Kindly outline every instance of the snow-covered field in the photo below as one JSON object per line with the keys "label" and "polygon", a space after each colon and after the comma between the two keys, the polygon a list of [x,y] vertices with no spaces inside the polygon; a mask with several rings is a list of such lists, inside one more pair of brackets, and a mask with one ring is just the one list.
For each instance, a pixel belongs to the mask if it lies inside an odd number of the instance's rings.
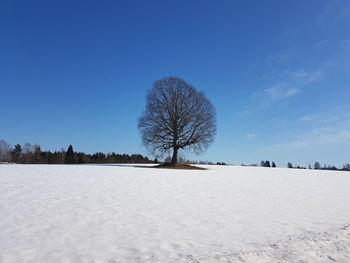
{"label": "snow-covered field", "polygon": [[114,262],[259,262],[350,262],[350,173],[344,172],[263,168],[212,166],[207,171],[157,169],[107,165],[0,165],[0,262],[24,262],[28,263],[53,262]]}

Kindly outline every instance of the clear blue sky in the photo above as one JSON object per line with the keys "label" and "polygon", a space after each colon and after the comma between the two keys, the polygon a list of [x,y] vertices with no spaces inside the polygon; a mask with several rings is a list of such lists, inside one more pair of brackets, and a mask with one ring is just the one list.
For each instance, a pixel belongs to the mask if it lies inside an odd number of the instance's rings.
{"label": "clear blue sky", "polygon": [[197,157],[187,153],[189,159],[223,161],[236,164],[275,160],[278,166],[286,166],[287,161],[303,165],[317,161],[338,166],[350,161],[350,3],[346,0],[274,1],[110,1],[5,1],[0,2],[0,110],[1,114],[0,137],[11,144],[30,142],[40,144],[43,149],[58,150],[72,143],[76,151],[94,152],[145,153],[137,127],[137,119],[144,109],[146,92],[155,80],[168,76],[179,76],[206,94],[217,109],[218,129],[215,141],[205,153]]}

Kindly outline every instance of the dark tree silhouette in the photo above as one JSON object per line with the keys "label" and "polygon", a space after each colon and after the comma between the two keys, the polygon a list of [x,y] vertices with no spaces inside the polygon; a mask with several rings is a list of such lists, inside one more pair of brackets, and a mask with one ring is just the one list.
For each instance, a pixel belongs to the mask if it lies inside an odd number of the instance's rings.
{"label": "dark tree silhouette", "polygon": [[176,165],[178,157],[178,150],[186,148],[192,150],[196,153],[199,153],[208,147],[213,140],[216,130],[216,125],[215,110],[212,104],[205,96],[203,92],[199,92],[193,87],[178,77],[168,77],[154,82],[152,89],[148,91],[146,102],[146,109],[142,116],[139,118],[138,125],[142,135],[142,139],[144,144],[152,154],[158,157],[171,150],[173,151],[171,164]]}
{"label": "dark tree silhouette", "polygon": [[275,168],[276,166],[275,162],[273,160],[271,166],[271,167]]}
{"label": "dark tree silhouette", "polygon": [[39,162],[40,164],[42,160],[41,157],[41,152],[42,154],[41,147],[38,145],[36,144],[32,147],[34,148],[33,159],[33,163],[39,164]]}
{"label": "dark tree silhouette", "polygon": [[68,164],[72,164],[76,163],[75,158],[75,153],[74,153],[72,145],[69,145],[69,146],[66,153],[65,163]]}
{"label": "dark tree silhouette", "polygon": [[11,152],[11,161],[16,163],[20,161],[22,153],[22,148],[20,144],[16,144],[18,145],[15,145],[15,147]]}
{"label": "dark tree silhouette", "polygon": [[319,162],[315,162],[314,167],[314,169],[321,169],[321,166]]}
{"label": "dark tree silhouette", "polygon": [[345,170],[350,171],[350,163],[347,163],[343,165],[343,170]]}
{"label": "dark tree silhouette", "polygon": [[4,140],[1,139],[0,142],[0,162],[6,162],[10,161],[10,154],[11,150],[10,150],[11,148],[9,144]]}
{"label": "dark tree silhouette", "polygon": [[289,168],[293,168],[293,167],[292,163],[288,162],[287,167]]}

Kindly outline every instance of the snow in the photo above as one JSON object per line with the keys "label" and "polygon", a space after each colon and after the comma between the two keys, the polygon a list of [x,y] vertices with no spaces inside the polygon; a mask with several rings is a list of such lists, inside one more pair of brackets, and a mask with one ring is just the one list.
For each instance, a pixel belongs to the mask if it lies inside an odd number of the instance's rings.
{"label": "snow", "polygon": [[350,262],[350,172],[345,172],[226,166],[206,166],[210,170],[174,170],[115,165],[0,165],[0,263],[17,262],[35,263],[42,262],[94,262],[98,263],[107,262],[260,262]]}

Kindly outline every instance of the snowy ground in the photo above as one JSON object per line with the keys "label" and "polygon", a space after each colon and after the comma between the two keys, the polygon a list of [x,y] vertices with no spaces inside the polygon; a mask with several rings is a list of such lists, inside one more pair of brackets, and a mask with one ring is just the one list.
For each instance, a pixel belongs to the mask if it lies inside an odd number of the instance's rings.
{"label": "snowy ground", "polygon": [[178,170],[92,165],[81,166],[47,165],[0,165],[0,262],[23,262],[30,263],[63,262],[67,263],[84,262],[160,262],[164,263],[195,262],[350,262],[350,173],[344,172],[262,168],[211,166],[206,171]]}

